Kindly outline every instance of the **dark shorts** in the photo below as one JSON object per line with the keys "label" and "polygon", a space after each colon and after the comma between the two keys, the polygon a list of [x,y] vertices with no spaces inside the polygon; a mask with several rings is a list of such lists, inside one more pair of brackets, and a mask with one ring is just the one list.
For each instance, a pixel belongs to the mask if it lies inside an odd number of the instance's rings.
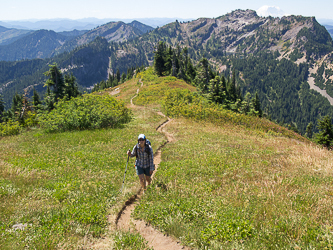
{"label": "dark shorts", "polygon": [[138,167],[140,166],[135,166],[137,174],[138,175],[145,174],[147,176],[151,176],[150,171],[150,167],[146,168]]}

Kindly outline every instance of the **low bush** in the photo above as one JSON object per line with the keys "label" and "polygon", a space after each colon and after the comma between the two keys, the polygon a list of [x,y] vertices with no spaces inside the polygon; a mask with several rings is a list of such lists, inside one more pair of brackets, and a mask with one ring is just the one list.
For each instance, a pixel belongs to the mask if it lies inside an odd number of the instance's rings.
{"label": "low bush", "polygon": [[129,109],[125,107],[123,102],[119,101],[112,97],[107,95],[96,95],[88,94],[81,97],[74,98],[68,101],[64,100],[59,101],[55,106],[55,109],[48,113],[41,114],[39,118],[41,127],[45,129],[48,132],[65,131],[76,130],[93,129],[119,126],[130,121],[131,117],[131,113]]}
{"label": "low bush", "polygon": [[0,123],[0,136],[16,135],[20,133],[22,127],[21,126],[19,122],[17,121],[12,120],[8,120],[8,122],[6,122]]}

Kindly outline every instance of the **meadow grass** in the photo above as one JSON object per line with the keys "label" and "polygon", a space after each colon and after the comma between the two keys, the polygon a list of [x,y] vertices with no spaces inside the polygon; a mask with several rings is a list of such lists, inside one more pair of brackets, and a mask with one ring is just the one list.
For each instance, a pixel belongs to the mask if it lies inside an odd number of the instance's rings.
{"label": "meadow grass", "polygon": [[116,231],[114,235],[114,239],[115,243],[114,245],[114,249],[119,250],[124,250],[122,249],[131,250],[152,250],[154,249],[148,247],[148,242],[142,237],[140,233],[136,232],[122,231]]}
{"label": "meadow grass", "polygon": [[[107,216],[110,212],[110,208],[120,205],[138,190],[139,185],[133,164],[135,159],[130,159],[123,194],[119,192],[122,184],[127,157],[126,151],[133,148],[136,142],[138,134],[145,133],[151,141],[154,151],[166,139],[154,129],[166,119],[152,111],[133,109],[133,120],[121,128],[111,129],[101,129],[47,134],[42,129],[34,129],[17,136],[3,137],[0,142],[0,249],[21,249],[25,248],[44,249],[64,248],[68,249],[82,247],[105,233],[108,225]],[[12,227],[17,224],[24,224],[25,230],[17,230]],[[134,233],[133,240],[137,237]]]}
{"label": "meadow grass", "polygon": [[152,68],[148,68],[147,70],[138,74],[137,77],[141,79],[143,83],[143,87],[141,88],[139,93],[137,97],[133,101],[134,104],[139,105],[144,105],[161,104],[165,96],[166,92],[172,89],[186,89],[191,91],[195,91],[196,89],[195,87],[184,82],[184,81],[171,76],[161,77],[157,77],[154,73]]}
{"label": "meadow grass", "polygon": [[161,230],[174,235],[193,248],[208,249],[332,249],[332,207],[333,199],[332,152],[290,138],[259,135],[244,128],[228,124],[220,126],[207,122],[199,122],[179,117],[168,124],[167,131],[174,134],[176,142],[167,144],[162,153],[162,161],[153,184],[148,190],[135,211],[136,218],[146,220]]}
{"label": "meadow grass", "polygon": [[117,99],[119,99],[123,101],[127,104],[129,104],[132,97],[136,95],[137,89],[140,88],[141,84],[138,78],[134,78],[130,80],[125,82],[122,84],[112,88],[107,89],[104,91],[99,93],[104,94],[109,94],[113,91],[119,88],[120,92],[113,96]]}
{"label": "meadow grass", "polygon": [[[122,91],[114,96],[128,104],[140,86],[139,77],[144,83],[133,103],[146,106],[132,107],[133,117],[132,121],[120,128],[90,130],[47,134],[42,129],[34,129],[17,136],[4,137],[0,139],[0,249],[22,249],[26,248],[45,249],[69,249],[86,248],[101,236],[106,234],[113,239],[113,249],[148,249],[147,244],[139,234],[119,231],[109,233],[107,215],[112,211],[118,211],[125,201],[138,190],[139,184],[133,165],[134,159],[130,160],[123,194],[119,194],[127,158],[125,151],[134,147],[138,134],[144,133],[152,143],[154,151],[165,142],[165,137],[154,129],[166,119],[156,114],[156,110],[162,110],[175,118],[165,129],[174,134],[176,141],[168,144],[162,149],[162,161],[153,182],[135,210],[135,217],[151,223],[159,229],[177,237],[185,244],[196,249],[332,249],[332,203],[333,199],[332,184],[332,152],[312,145],[306,139],[267,120],[237,114],[209,105],[199,97],[196,102],[185,103],[186,98],[195,99],[193,92],[196,88],[172,77],[157,78],[150,68],[133,79],[99,94],[109,94],[118,87]],[[25,230],[14,230],[14,224],[24,224]],[[190,89],[182,100],[183,89]]]}
{"label": "meadow grass", "polygon": [[154,181],[133,213],[137,219],[143,219],[164,231],[177,237],[185,244],[196,249],[332,249],[332,180],[332,152],[311,144],[307,139],[266,119],[238,114],[211,103],[191,91],[177,88],[167,88],[173,85],[172,80],[162,84],[163,78],[147,76],[148,82],[136,100],[136,104],[155,104],[161,104],[161,109],[174,119],[166,128],[168,132],[174,134],[176,141],[166,145],[162,152],[162,161]]}

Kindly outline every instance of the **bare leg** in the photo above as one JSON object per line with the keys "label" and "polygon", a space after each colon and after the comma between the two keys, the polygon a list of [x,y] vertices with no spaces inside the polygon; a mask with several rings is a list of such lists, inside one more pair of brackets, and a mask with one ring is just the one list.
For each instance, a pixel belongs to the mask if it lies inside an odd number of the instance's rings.
{"label": "bare leg", "polygon": [[151,176],[145,176],[147,183],[147,185],[150,185],[151,181]]}
{"label": "bare leg", "polygon": [[140,183],[144,191],[146,187],[146,182],[144,174],[140,174],[139,176],[138,174],[140,181]]}

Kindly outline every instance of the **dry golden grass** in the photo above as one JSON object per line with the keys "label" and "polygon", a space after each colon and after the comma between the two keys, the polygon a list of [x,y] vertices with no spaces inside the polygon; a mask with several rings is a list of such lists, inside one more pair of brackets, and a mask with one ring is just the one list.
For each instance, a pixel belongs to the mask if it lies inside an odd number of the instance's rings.
{"label": "dry golden grass", "polygon": [[[181,119],[175,119],[166,129],[176,137],[177,141],[168,145],[162,154],[162,164],[156,176],[156,184],[136,211],[138,217],[144,218],[162,229],[180,237],[186,244],[193,244],[199,248],[209,247],[213,249],[264,249],[317,248],[328,247],[332,238],[331,229],[333,229],[332,213],[333,198],[332,153],[315,145],[289,138],[272,136],[232,125],[219,126],[209,123]],[[229,237],[224,226],[230,223],[239,223],[238,228],[244,228],[246,237],[237,237],[237,226]],[[163,218],[164,211],[172,208],[172,212],[168,215],[169,219]],[[187,221],[186,216],[194,212],[198,215]],[[246,221],[250,223],[249,227],[244,226]],[[226,234],[225,238],[218,236]]]}

